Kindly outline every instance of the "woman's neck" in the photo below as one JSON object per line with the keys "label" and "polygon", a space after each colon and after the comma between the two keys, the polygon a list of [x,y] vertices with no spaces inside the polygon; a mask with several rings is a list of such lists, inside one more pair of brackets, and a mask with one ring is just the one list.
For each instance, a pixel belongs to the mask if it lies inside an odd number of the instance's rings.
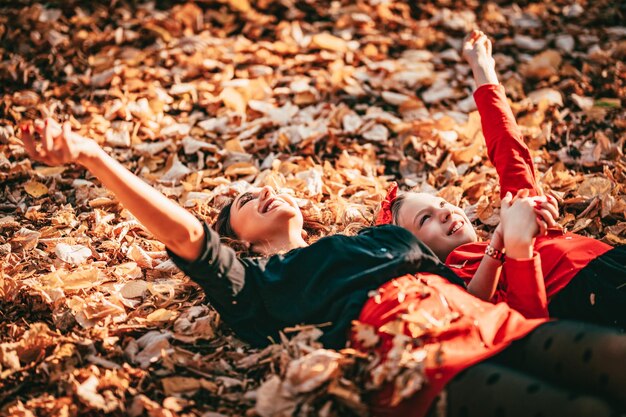
{"label": "woman's neck", "polygon": [[296,233],[281,237],[277,237],[273,239],[257,243],[253,245],[253,250],[258,253],[264,256],[270,256],[279,253],[284,253],[297,248],[309,246],[300,233],[294,234]]}

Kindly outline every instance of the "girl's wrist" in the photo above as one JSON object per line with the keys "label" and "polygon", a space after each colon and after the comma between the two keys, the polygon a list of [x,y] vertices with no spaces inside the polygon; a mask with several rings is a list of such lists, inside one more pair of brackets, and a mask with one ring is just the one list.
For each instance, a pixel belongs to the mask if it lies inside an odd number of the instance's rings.
{"label": "girl's wrist", "polygon": [[477,88],[483,85],[488,84],[499,84],[499,81],[492,63],[487,63],[483,60],[479,58],[471,64],[472,71]]}
{"label": "girl's wrist", "polygon": [[495,231],[490,242],[490,246],[499,251],[501,251],[504,247],[504,243],[502,237],[501,227],[499,226],[498,226]]}
{"label": "girl's wrist", "polygon": [[487,257],[487,259],[491,258],[492,260],[496,261],[501,264],[503,263],[505,259],[505,255],[503,251],[499,249],[497,249],[491,244],[489,244],[485,249],[485,254]]}
{"label": "girl's wrist", "polygon": [[505,245],[507,257],[514,259],[530,259],[533,255],[533,251],[532,244],[527,243],[523,242],[517,243],[510,243]]}

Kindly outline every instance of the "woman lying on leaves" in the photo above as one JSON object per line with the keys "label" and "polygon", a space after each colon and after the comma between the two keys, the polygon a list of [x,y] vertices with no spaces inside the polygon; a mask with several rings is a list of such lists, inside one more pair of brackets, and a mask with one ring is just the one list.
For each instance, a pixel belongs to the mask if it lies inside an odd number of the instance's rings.
{"label": "woman lying on leaves", "polygon": [[[505,301],[528,317],[554,317],[580,320],[616,327],[622,331],[626,331],[626,247],[614,248],[597,240],[547,227],[556,225],[553,219],[559,215],[555,198],[543,196],[535,180],[533,163],[497,77],[490,42],[483,33],[476,31],[465,42],[464,53],[473,70],[477,89],[474,96],[480,115],[489,156],[499,175],[502,200],[502,220],[490,242],[478,242],[473,226],[461,208],[428,194],[409,192],[396,197],[396,186],[391,188],[378,216],[377,224],[393,223],[407,228],[468,284],[468,290],[479,298],[494,302]],[[532,221],[538,215],[541,234],[537,239],[525,225]],[[545,282],[545,289],[519,285],[515,283]],[[511,206],[513,195],[519,201]]]}
{"label": "woman lying on leaves", "polygon": [[[253,189],[236,197],[220,214],[217,228],[223,233],[248,242],[259,257],[251,258],[238,257],[233,249],[221,243],[219,234],[119,164],[92,140],[72,132],[68,124],[61,126],[49,118],[42,126],[22,125],[20,135],[31,158],[51,165],[78,162],[100,179],[155,237],[164,243],[176,264],[204,289],[208,300],[240,338],[257,347],[277,339],[280,329],[299,324],[321,324],[321,342],[330,348],[342,348],[349,338],[355,347],[379,354],[383,369],[389,363],[385,388],[372,400],[374,415],[425,416],[434,400],[447,384],[447,415],[533,415],[610,416],[626,409],[626,375],[621,364],[626,363],[626,337],[611,329],[573,322],[546,322],[546,318],[528,319],[504,303],[492,304],[468,294],[462,281],[409,231],[393,224],[364,229],[356,236],[331,235],[308,245],[302,234],[303,218],[298,206],[288,194],[277,194],[269,187]],[[413,383],[421,373],[427,378],[422,387],[398,377],[397,368],[407,369]],[[535,275],[522,275],[519,280],[536,280]],[[531,223],[532,234],[538,233],[537,222]],[[538,282],[518,284],[539,287]],[[352,320],[359,321],[351,332]]]}

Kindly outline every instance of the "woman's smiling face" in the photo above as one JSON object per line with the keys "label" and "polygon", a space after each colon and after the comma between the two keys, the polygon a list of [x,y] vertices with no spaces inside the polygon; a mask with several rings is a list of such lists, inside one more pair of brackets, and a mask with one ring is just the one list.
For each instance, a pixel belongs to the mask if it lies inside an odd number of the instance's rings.
{"label": "woman's smiling face", "polygon": [[230,224],[239,239],[255,244],[270,240],[278,236],[287,236],[291,234],[302,232],[303,220],[302,214],[295,200],[287,194],[275,194],[271,187],[266,186],[262,188],[255,188],[239,195],[234,201],[230,209]]}
{"label": "woman's smiling face", "polygon": [[396,218],[398,225],[407,229],[425,244],[443,261],[457,247],[477,240],[476,232],[464,211],[460,208],[447,202],[443,199],[429,194],[421,193],[409,193],[402,201]]}

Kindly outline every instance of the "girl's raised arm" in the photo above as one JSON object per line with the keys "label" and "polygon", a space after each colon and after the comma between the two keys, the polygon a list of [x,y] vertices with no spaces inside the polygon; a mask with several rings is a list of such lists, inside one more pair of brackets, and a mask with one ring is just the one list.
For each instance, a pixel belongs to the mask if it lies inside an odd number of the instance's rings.
{"label": "girl's raised arm", "polygon": [[528,189],[532,195],[538,195],[542,193],[536,182],[533,162],[505,95],[504,89],[499,83],[495,68],[495,62],[492,56],[492,49],[491,42],[482,32],[473,31],[466,40],[463,49],[463,53],[472,70],[477,87],[474,96],[481,119],[481,123],[487,147],[489,157],[498,173],[501,190],[501,198],[509,191],[514,195],[521,189]]}
{"label": "girl's raised arm", "polygon": [[21,125],[21,136],[27,152],[31,158],[49,165],[56,165],[70,163],[79,163],[93,173],[144,226],[173,252],[182,258],[190,261],[198,258],[203,248],[205,236],[201,222],[192,214],[136,176],[111,157],[94,141],[72,132],[69,123],[65,123],[62,127],[52,119],[46,119],[43,129],[40,129],[42,136],[42,145],[36,145],[34,138],[34,129],[32,125]]}

